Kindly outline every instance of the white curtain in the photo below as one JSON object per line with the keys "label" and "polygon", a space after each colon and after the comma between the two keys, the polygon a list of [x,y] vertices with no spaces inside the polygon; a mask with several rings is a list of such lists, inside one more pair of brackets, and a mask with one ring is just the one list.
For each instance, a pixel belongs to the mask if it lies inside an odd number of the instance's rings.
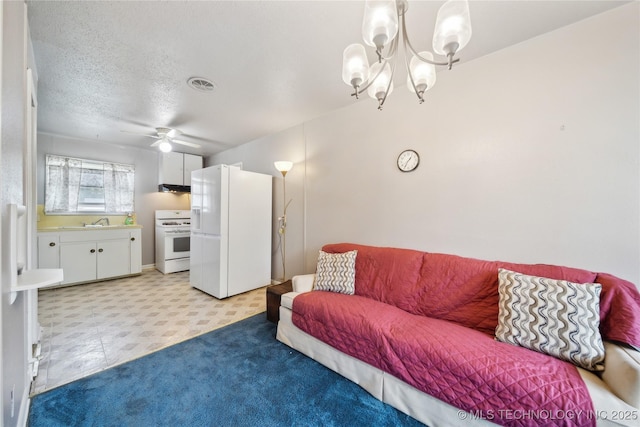
{"label": "white curtain", "polygon": [[134,170],[133,166],[120,164],[104,163],[104,170],[105,207],[107,212],[134,212]]}
{"label": "white curtain", "polygon": [[84,165],[85,172],[90,169],[93,175],[102,166],[104,198],[104,207],[98,212],[120,214],[134,211],[134,185],[135,169],[133,165],[106,163],[80,159],[51,155],[46,155],[45,208],[45,213],[70,213],[81,212],[91,213],[86,209],[79,209],[81,203],[78,196],[81,188],[81,179]]}
{"label": "white curtain", "polygon": [[82,168],[82,160],[49,155],[46,158],[46,170],[45,212],[51,213],[60,212],[73,212],[77,211],[79,187]]}

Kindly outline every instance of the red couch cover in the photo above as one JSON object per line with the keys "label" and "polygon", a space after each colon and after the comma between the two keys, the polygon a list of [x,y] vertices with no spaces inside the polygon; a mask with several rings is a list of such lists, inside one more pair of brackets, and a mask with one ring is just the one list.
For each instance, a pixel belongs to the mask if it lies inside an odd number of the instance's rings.
{"label": "red couch cover", "polygon": [[405,249],[372,247],[352,244],[334,244],[323,247],[325,252],[336,253],[357,249],[355,296],[319,291],[302,294],[293,299],[293,323],[302,330],[344,352],[391,374],[422,391],[461,409],[480,414],[502,425],[596,425],[588,391],[575,367],[569,363],[526,349],[495,341],[493,337],[498,315],[498,267],[505,268],[527,274],[582,283],[598,281],[603,287],[601,295],[601,332],[604,339],[623,342],[640,347],[640,296],[634,285],[612,276],[571,268],[547,265],[530,265],[478,260],[449,255],[428,253]]}

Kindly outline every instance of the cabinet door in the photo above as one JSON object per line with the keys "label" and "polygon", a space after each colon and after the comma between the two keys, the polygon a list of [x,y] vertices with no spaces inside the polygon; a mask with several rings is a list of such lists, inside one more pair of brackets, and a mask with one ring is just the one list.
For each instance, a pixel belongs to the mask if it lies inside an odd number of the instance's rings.
{"label": "cabinet door", "polygon": [[45,234],[38,235],[38,268],[42,269],[47,268],[60,268],[60,250],[59,235],[57,234],[47,233]]}
{"label": "cabinet door", "polygon": [[203,160],[202,156],[195,155],[184,153],[184,185],[191,185],[191,172],[195,170],[202,169],[203,164]]}
{"label": "cabinet door", "polygon": [[183,185],[184,180],[183,175],[184,175],[183,154],[184,153],[170,152],[161,154],[161,180],[160,184],[164,184]]}
{"label": "cabinet door", "polygon": [[97,242],[97,279],[126,275],[130,274],[131,268],[130,239],[118,239],[116,240],[108,240]]}
{"label": "cabinet door", "polygon": [[96,267],[97,251],[95,242],[70,242],[70,243],[60,243],[60,265],[63,269],[64,279],[63,284],[96,280]]}
{"label": "cabinet door", "polygon": [[141,237],[141,229],[131,230],[130,237],[130,251],[131,257],[130,261],[131,269],[130,273],[133,274],[141,273],[142,269],[142,260]]}

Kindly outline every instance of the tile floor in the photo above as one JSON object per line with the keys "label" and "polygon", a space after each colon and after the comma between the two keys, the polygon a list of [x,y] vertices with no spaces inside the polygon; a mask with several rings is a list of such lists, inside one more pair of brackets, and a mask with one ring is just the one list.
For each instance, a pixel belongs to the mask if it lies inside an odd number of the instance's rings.
{"label": "tile floor", "polygon": [[143,275],[95,283],[39,291],[39,321],[42,328],[41,344],[42,348],[38,374],[32,383],[31,392],[36,394],[152,352],[261,312],[266,310],[265,287],[222,300],[217,299],[191,287],[189,283],[189,272],[183,272],[164,275],[156,270],[143,270]]}

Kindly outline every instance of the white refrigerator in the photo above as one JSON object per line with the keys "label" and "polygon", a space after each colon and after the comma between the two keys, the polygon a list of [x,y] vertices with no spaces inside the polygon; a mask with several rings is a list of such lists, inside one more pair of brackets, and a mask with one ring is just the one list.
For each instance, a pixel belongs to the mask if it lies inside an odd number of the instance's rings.
{"label": "white refrigerator", "polygon": [[242,170],[238,167],[225,165],[217,165],[193,171],[191,177],[191,214],[190,281],[191,286],[220,299],[268,285],[271,279],[272,187],[272,176]]}

